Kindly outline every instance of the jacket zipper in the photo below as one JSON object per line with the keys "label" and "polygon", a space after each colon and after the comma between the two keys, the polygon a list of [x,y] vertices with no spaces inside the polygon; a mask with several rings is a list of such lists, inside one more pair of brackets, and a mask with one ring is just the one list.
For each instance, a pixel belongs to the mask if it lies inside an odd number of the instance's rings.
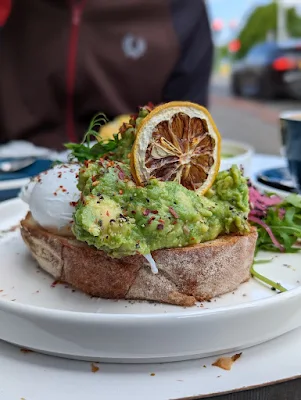
{"label": "jacket zipper", "polygon": [[66,89],[66,133],[69,140],[73,142],[77,142],[77,137],[75,129],[74,106],[73,100],[74,100],[75,85],[76,71],[76,62],[79,32],[83,11],[87,0],[78,0],[80,1],[68,0],[71,7],[71,28],[69,42],[69,46],[67,62]]}

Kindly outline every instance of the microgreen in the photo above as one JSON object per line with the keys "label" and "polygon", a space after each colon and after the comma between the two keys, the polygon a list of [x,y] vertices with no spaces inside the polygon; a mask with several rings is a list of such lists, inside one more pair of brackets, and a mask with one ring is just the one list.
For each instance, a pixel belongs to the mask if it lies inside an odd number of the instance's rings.
{"label": "microgreen", "polygon": [[[87,131],[81,143],[68,143],[64,146],[71,151],[71,157],[76,159],[80,162],[87,160],[95,160],[114,150],[118,147],[120,139],[118,133],[114,134],[112,139],[104,141],[99,136],[99,128],[104,124],[108,122],[107,117],[103,113],[99,113],[94,116],[91,122]],[[99,141],[91,146],[91,144],[92,139],[96,139]]]}

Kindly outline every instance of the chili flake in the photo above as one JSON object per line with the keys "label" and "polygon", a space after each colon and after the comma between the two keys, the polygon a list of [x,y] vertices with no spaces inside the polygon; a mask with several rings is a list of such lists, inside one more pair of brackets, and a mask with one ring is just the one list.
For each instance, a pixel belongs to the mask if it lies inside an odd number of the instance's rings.
{"label": "chili flake", "polygon": [[33,351],[29,349],[25,348],[20,348],[20,352],[25,353],[23,354],[29,353],[33,353]]}
{"label": "chili flake", "polygon": [[149,209],[145,209],[143,212],[144,217],[145,216],[148,216],[149,215],[151,211]]}
{"label": "chili flake", "polygon": [[125,175],[123,171],[121,169],[118,174],[118,178],[122,180],[126,179],[125,178]]}
{"label": "chili flake", "polygon": [[157,230],[163,230],[164,229],[164,225],[162,224],[158,224],[157,226]]}
{"label": "chili flake", "polygon": [[169,207],[169,211],[177,220],[179,217],[175,210],[171,207]]}

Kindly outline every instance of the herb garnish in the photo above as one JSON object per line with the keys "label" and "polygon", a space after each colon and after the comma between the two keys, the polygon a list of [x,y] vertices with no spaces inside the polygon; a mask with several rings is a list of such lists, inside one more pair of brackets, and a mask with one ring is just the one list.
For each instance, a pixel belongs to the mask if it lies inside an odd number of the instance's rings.
{"label": "herb garnish", "polygon": [[[80,163],[86,160],[96,160],[102,157],[108,153],[114,150],[118,147],[120,139],[119,132],[113,135],[114,139],[106,140],[102,140],[99,136],[99,129],[102,125],[107,123],[108,121],[107,117],[103,113],[99,113],[94,116],[91,122],[87,131],[81,143],[68,143],[64,146],[71,151],[72,157],[77,159]],[[91,146],[91,138],[97,139],[99,141],[97,143]]]}
{"label": "herb garnish", "polygon": [[253,264],[251,268],[251,275],[267,285],[271,286],[271,288],[279,291],[280,292],[285,292],[288,290],[279,283],[277,283],[260,274],[255,270],[254,265],[259,264],[263,264],[271,262],[270,258],[269,260],[254,260]]}

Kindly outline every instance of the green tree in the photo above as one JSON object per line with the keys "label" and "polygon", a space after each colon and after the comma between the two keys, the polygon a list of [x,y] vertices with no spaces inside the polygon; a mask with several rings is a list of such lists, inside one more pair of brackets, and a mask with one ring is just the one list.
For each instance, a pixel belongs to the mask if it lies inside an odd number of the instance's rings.
{"label": "green tree", "polygon": [[228,57],[229,55],[228,45],[223,45],[225,46],[221,46],[217,48],[219,55],[219,57],[222,59]]}
{"label": "green tree", "polygon": [[[277,5],[275,1],[267,5],[258,7],[252,12],[238,37],[241,43],[241,48],[236,54],[236,58],[241,58],[245,56],[250,49],[252,47],[256,44],[266,40],[267,36],[269,32],[276,34],[277,26]],[[288,34],[293,37],[301,36],[301,18],[297,14],[295,8],[289,8],[287,11],[287,24]]]}
{"label": "green tree", "polygon": [[241,43],[241,49],[237,52],[236,57],[241,58],[245,56],[251,47],[252,47],[256,44],[265,40],[269,32],[276,32],[277,18],[277,7],[276,3],[271,3],[271,4],[264,6],[257,7],[251,14],[242,30],[241,31],[238,37]]}
{"label": "green tree", "polygon": [[287,12],[287,19],[288,33],[293,37],[301,37],[301,18],[297,13],[295,8],[289,8]]}

